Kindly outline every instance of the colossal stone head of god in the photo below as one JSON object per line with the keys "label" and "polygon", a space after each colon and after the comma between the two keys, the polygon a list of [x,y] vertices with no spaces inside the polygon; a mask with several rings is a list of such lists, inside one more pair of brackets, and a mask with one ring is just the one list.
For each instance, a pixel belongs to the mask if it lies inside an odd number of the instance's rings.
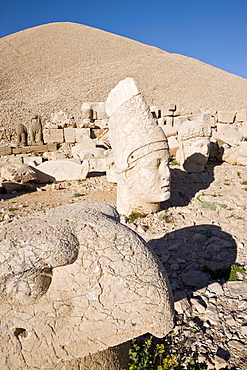
{"label": "colossal stone head of god", "polygon": [[206,122],[200,121],[185,121],[180,127],[178,131],[179,151],[178,155],[178,159],[182,168],[189,172],[200,172],[204,170],[204,167],[207,162],[209,154],[209,150],[211,133],[211,128]]}
{"label": "colossal stone head of god", "polygon": [[170,187],[169,152],[167,140],[163,131],[156,123],[151,114],[150,110],[139,89],[135,80],[131,78],[126,78],[117,85],[110,93],[106,102],[106,110],[109,117],[109,138],[113,151],[113,157],[118,175],[117,206],[118,212],[123,215],[128,215],[135,211],[145,213],[155,212],[159,210],[160,202],[167,200],[170,196]]}

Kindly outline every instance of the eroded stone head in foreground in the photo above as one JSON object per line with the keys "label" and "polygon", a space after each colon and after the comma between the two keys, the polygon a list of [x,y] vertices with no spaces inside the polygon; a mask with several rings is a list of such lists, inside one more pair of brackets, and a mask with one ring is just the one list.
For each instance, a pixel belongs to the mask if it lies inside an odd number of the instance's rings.
{"label": "eroded stone head in foreground", "polygon": [[1,369],[38,368],[50,368],[60,362],[82,357],[121,343],[148,332],[160,337],[164,336],[173,328],[173,300],[167,276],[162,266],[140,237],[127,227],[121,224],[117,212],[109,205],[94,203],[78,203],[34,214],[11,223],[0,231],[1,248],[0,283],[2,352],[0,358]]}

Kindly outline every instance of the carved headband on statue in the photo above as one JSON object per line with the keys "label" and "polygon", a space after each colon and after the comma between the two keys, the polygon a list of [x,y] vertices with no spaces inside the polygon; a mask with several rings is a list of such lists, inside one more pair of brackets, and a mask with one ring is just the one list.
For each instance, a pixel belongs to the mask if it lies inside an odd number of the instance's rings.
{"label": "carved headband on statue", "polygon": [[154,152],[160,151],[163,150],[168,150],[168,142],[165,140],[159,140],[161,141],[152,142],[144,145],[134,150],[128,155],[127,160],[127,168],[126,168],[120,172],[124,172],[128,170],[133,168],[138,160],[143,157]]}

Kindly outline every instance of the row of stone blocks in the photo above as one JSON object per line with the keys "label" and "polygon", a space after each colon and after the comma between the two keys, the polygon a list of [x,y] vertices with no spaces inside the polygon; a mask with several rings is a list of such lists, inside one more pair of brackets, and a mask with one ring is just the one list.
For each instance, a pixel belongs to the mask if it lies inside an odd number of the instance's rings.
{"label": "row of stone blocks", "polygon": [[43,145],[25,146],[20,148],[4,147],[0,147],[0,156],[5,156],[15,154],[35,153],[39,153],[55,151],[57,150],[57,145],[54,143],[48,143],[47,145]]}
{"label": "row of stone blocks", "polygon": [[86,136],[87,137],[90,137],[90,128],[80,128],[69,127],[65,128],[48,128],[43,130],[43,139],[44,143],[57,143],[57,144],[65,142],[70,143],[80,142],[84,140]]}

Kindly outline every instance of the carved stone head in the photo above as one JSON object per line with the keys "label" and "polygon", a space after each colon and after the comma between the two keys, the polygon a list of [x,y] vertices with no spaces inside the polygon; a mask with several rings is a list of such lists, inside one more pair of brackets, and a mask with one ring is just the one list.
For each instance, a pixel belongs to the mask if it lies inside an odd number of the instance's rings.
{"label": "carved stone head", "polygon": [[206,122],[200,121],[185,121],[180,127],[178,131],[179,150],[177,159],[180,163],[181,167],[188,172],[200,172],[204,170],[204,167],[207,162],[209,154],[209,149],[211,132],[211,128]]}
{"label": "carved stone head", "polygon": [[118,176],[117,204],[117,208],[120,214],[127,215],[134,211],[145,213],[155,212],[159,210],[159,203],[170,198],[170,173],[168,164],[169,160],[169,152],[167,140],[163,131],[156,123],[151,114],[149,107],[143,97],[134,79],[128,78],[119,83],[109,94],[106,104],[106,109],[107,113],[110,117],[109,122],[109,138],[113,151],[113,156]]}

